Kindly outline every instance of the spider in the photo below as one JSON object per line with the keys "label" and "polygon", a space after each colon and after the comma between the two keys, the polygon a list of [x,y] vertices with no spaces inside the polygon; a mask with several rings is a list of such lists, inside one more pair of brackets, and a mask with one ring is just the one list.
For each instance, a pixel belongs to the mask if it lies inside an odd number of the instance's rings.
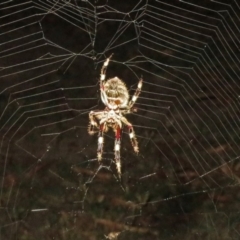
{"label": "spider", "polygon": [[103,134],[108,131],[109,128],[112,128],[115,133],[115,140],[114,147],[115,161],[118,174],[121,176],[120,148],[121,140],[121,133],[124,124],[128,127],[129,135],[132,146],[135,153],[139,152],[138,144],[132,124],[123,116],[134,111],[133,106],[139,96],[142,87],[143,79],[141,78],[139,82],[136,91],[129,102],[129,93],[125,84],[122,80],[117,77],[105,80],[107,67],[112,56],[112,54],[104,63],[101,69],[100,80],[100,89],[101,99],[106,108],[102,110],[91,111],[89,114],[89,118],[90,122],[88,130],[89,134],[91,135],[95,133],[95,128],[99,129],[98,130],[98,137],[97,158],[100,162],[102,158],[104,138]]}

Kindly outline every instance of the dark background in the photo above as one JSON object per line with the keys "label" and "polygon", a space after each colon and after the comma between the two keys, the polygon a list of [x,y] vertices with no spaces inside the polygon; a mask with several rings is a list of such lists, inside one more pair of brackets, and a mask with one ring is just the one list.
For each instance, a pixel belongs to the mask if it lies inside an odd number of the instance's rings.
{"label": "dark background", "polygon": [[[239,192],[239,125],[239,5],[237,1],[149,1],[145,0],[121,1],[13,1],[0,4],[0,79],[1,83],[0,100],[1,107],[0,128],[0,171],[1,175],[0,196],[0,239],[190,239],[240,239]],[[99,77],[102,64],[112,53],[114,54],[107,70],[107,77],[119,76],[125,82],[132,96],[141,76],[144,80],[142,92],[136,104],[137,112],[126,116],[133,125],[138,139],[140,151],[139,155],[134,154],[126,130],[123,130],[121,153],[122,173],[121,180],[117,174],[113,154],[114,134],[110,131],[105,136],[103,161],[99,164],[96,158],[97,135],[89,136],[87,132],[89,111],[104,108],[99,96]]]}

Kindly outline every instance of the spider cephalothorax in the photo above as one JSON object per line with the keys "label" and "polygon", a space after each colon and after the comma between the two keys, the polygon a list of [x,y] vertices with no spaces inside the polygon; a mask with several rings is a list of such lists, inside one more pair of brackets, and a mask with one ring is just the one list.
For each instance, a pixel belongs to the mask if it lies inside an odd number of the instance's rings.
{"label": "spider cephalothorax", "polygon": [[121,132],[123,124],[127,126],[129,130],[129,136],[134,150],[137,154],[139,152],[138,145],[132,125],[124,116],[126,114],[132,112],[132,108],[138,97],[140,93],[142,85],[142,78],[139,82],[135,93],[129,102],[129,94],[126,86],[124,82],[117,77],[105,80],[106,76],[106,69],[109,63],[111,56],[104,62],[102,69],[101,68],[100,83],[101,99],[106,107],[103,111],[91,111],[89,114],[90,123],[89,128],[89,134],[95,134],[95,128],[99,129],[98,144],[97,153],[97,157],[99,161],[101,160],[103,151],[103,141],[104,143],[103,134],[105,132],[111,127],[115,133],[115,146],[114,148],[116,165],[119,176],[121,175],[120,150],[121,136]]}

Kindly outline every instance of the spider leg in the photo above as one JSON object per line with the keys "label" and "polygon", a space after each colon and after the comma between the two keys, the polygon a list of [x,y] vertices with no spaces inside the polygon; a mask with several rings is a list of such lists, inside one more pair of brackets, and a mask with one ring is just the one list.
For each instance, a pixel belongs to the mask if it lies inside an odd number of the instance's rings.
{"label": "spider leg", "polygon": [[114,147],[115,159],[116,166],[119,177],[121,177],[121,167],[120,156],[120,152],[121,136],[121,128],[118,124],[117,127],[115,131],[115,143]]}
{"label": "spider leg", "polygon": [[142,77],[138,83],[138,84],[137,88],[133,96],[132,97],[131,101],[129,103],[128,107],[131,108],[132,108],[139,96],[140,95],[143,82],[143,81]]}
{"label": "spider leg", "polygon": [[102,157],[103,149],[104,139],[103,135],[104,129],[106,123],[105,122],[101,124],[99,128],[100,130],[99,129],[98,140],[98,144],[97,153],[97,157],[98,161],[101,161]]}
{"label": "spider leg", "polygon": [[89,114],[89,121],[90,121],[88,129],[88,133],[91,135],[93,135],[95,132],[95,128],[98,128],[98,124],[96,120],[97,119],[101,118],[104,114],[104,111],[91,111]]}
{"label": "spider leg", "polygon": [[107,67],[111,58],[113,54],[111,55],[110,56],[110,57],[106,59],[101,69],[100,80],[100,89],[101,87],[101,86],[103,82],[104,80],[105,82],[106,74]]}
{"label": "spider leg", "polygon": [[102,102],[107,106],[109,105],[108,100],[104,87],[104,82],[106,78],[106,73],[107,67],[111,58],[113,54],[108,58],[107,58],[103,65],[101,69],[100,80],[100,84],[101,98]]}
{"label": "spider leg", "polygon": [[122,117],[121,120],[124,124],[126,124],[129,130],[129,135],[131,143],[136,154],[137,153],[139,152],[138,144],[135,134],[132,124],[129,122],[128,121],[125,117]]}

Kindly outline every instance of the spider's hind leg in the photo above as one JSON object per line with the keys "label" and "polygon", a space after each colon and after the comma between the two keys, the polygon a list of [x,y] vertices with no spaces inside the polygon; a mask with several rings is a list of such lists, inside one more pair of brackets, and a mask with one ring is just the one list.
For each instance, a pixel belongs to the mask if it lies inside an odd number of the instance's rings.
{"label": "spider's hind leg", "polygon": [[106,73],[107,67],[111,58],[113,54],[111,54],[105,61],[103,64],[102,69],[101,67],[100,82],[100,87],[102,83],[102,81],[105,81],[106,75]]}
{"label": "spider's hind leg", "polygon": [[136,90],[133,96],[132,97],[131,101],[129,103],[129,108],[132,108],[135,103],[137,100],[141,92],[142,87],[143,83],[143,79],[141,78],[138,83],[137,89]]}

